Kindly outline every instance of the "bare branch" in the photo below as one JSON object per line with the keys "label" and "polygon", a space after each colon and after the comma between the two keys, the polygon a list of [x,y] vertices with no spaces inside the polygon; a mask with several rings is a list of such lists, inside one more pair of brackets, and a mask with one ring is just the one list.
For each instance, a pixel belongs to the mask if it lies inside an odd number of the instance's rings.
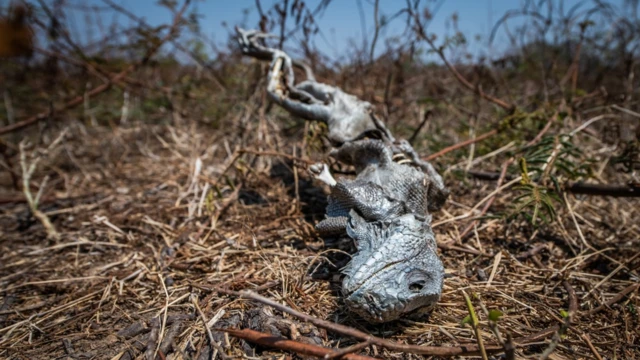
{"label": "bare branch", "polygon": [[333,350],[316,345],[299,342],[249,329],[215,329],[218,331],[226,332],[235,337],[264,346],[274,348],[281,350],[290,351],[300,354],[326,358],[333,358],[332,356],[336,354],[340,355],[341,359],[352,360],[372,360],[372,357],[358,355],[350,353],[343,354]]}
{"label": "bare branch", "polygon": [[[632,183],[627,185],[613,184],[590,184],[582,182],[568,182],[560,189],[569,193],[600,196],[625,197],[640,197],[640,184]],[[472,170],[467,173],[473,177],[482,180],[487,180],[494,181],[500,179],[500,173],[474,170]],[[505,179],[510,180],[514,178],[511,176],[507,175]]]}
{"label": "bare branch", "polygon": [[408,10],[413,17],[416,27],[416,32],[419,38],[427,42],[433,51],[437,53],[440,58],[448,69],[463,86],[474,92],[482,98],[497,105],[510,112],[515,110],[516,106],[498,98],[485,93],[479,86],[475,86],[464,77],[448,60],[444,54],[443,49],[437,47],[432,40],[427,34],[424,27],[421,22],[418,14],[413,11],[409,6]]}
{"label": "bare branch", "polygon": [[48,177],[41,183],[37,195],[34,197],[31,192],[31,183],[32,177],[39,163],[42,159],[50,154],[50,152],[56,148],[64,138],[67,132],[65,129],[45,150],[34,150],[28,157],[27,152],[28,143],[26,139],[19,143],[20,163],[22,174],[22,189],[27,203],[32,214],[41,222],[45,229],[49,238],[57,240],[61,238],[55,227],[44,213],[38,209],[39,201],[41,198]]}
{"label": "bare branch", "polygon": [[378,39],[381,26],[380,24],[379,13],[379,0],[375,0],[374,7],[374,22],[375,26],[373,38],[371,44],[370,52],[369,56],[369,60],[372,64],[374,57],[375,47]]}
{"label": "bare branch", "polygon": [[[437,356],[448,357],[464,355],[468,356],[481,354],[477,345],[468,345],[456,347],[421,346],[406,344],[402,344],[373,336],[353,328],[317,318],[292,309],[277,302],[259,295],[250,291],[243,291],[239,292],[217,288],[210,288],[198,285],[198,288],[247,299],[254,300],[272,307],[323,328],[364,341],[370,341],[372,344],[392,350],[400,351],[410,353]],[[487,353],[498,353],[502,351],[502,347],[493,345],[484,347]]]}

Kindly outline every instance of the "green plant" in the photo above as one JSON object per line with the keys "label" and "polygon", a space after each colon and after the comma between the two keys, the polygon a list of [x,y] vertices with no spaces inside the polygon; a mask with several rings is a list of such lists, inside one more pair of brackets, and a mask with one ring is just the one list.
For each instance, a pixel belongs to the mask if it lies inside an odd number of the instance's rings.
{"label": "green plant", "polygon": [[571,142],[572,134],[561,134],[553,136],[545,136],[537,143],[522,149],[522,155],[519,160],[519,169],[522,179],[520,184],[514,188],[517,193],[514,203],[514,209],[507,218],[512,219],[522,216],[528,220],[533,226],[551,222],[556,218],[555,204],[562,202],[559,195],[562,182],[569,180],[583,179],[591,176],[594,159],[587,156]]}

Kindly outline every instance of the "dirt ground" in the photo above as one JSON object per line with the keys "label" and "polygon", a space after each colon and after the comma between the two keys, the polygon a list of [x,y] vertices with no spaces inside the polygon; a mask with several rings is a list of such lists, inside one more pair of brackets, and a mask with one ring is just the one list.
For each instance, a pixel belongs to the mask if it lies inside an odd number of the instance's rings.
{"label": "dirt ground", "polygon": [[[114,128],[92,128],[73,122],[60,146],[46,155],[33,179],[41,182],[44,174],[52,174],[40,206],[61,236],[53,240],[20,198],[2,202],[0,212],[0,359],[209,359],[220,349],[230,358],[290,359],[302,357],[291,352],[258,347],[216,330],[224,327],[251,328],[304,342],[342,348],[359,342],[355,339],[305,323],[262,304],[215,292],[210,289],[251,290],[296,310],[405,344],[463,347],[477,343],[472,327],[460,323],[469,314],[461,289],[471,295],[480,319],[480,333],[486,345],[497,344],[482,307],[503,313],[497,323],[502,336],[513,338],[518,358],[537,358],[553,341],[557,346],[551,359],[640,359],[640,328],[638,284],[640,232],[637,199],[567,195],[567,207],[558,208],[558,222],[535,229],[522,221],[505,222],[502,218],[483,218],[468,237],[459,237],[470,221],[462,216],[495,189],[495,182],[445,176],[452,194],[443,210],[433,215],[434,227],[447,275],[442,300],[429,316],[382,325],[369,325],[345,309],[339,293],[341,268],[349,261],[350,244],[321,240],[313,226],[323,215],[326,189],[310,180],[304,168],[305,161],[326,159],[311,148],[314,125],[301,126],[285,131],[274,117],[265,117],[248,130],[241,127],[217,130],[201,125],[176,126],[139,124]],[[356,353],[387,359],[430,358],[369,345]],[[513,201],[513,192],[501,191],[488,214],[499,213]],[[552,341],[575,296],[575,306],[566,335]],[[211,347],[203,321],[207,321],[220,348]],[[450,164],[438,163],[443,172]],[[10,182],[9,173],[1,180]]]}

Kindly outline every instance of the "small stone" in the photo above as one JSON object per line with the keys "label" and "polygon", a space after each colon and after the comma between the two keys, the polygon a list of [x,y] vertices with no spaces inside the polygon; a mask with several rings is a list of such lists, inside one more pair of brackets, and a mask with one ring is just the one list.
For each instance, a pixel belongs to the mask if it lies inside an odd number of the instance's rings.
{"label": "small stone", "polygon": [[477,275],[479,280],[482,281],[487,281],[488,278],[487,277],[486,273],[482,268],[478,268],[477,271]]}

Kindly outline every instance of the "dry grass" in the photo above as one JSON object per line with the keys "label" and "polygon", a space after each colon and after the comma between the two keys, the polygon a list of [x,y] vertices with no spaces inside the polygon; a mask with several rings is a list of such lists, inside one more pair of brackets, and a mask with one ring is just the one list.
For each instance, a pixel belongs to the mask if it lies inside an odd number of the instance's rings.
{"label": "dry grass", "polygon": [[[504,313],[497,325],[502,335],[511,334],[518,346],[517,356],[537,358],[544,352],[570,303],[564,280],[576,291],[578,307],[567,333],[549,359],[602,358],[636,359],[640,353],[637,287],[640,237],[636,199],[567,196],[555,223],[536,228],[525,222],[483,219],[472,228],[470,237],[460,236],[491,194],[497,194],[488,214],[501,214],[511,209],[514,193],[505,188],[498,192],[494,183],[446,176],[452,195],[443,210],[434,215],[434,227],[448,276],[440,304],[429,317],[376,326],[368,325],[345,310],[339,292],[339,268],[347,263],[349,244],[322,241],[312,227],[323,215],[326,198],[321,186],[310,181],[303,166],[310,160],[321,160],[319,126],[297,123],[285,130],[279,127],[287,117],[277,110],[267,110],[259,84],[249,100],[234,107],[217,130],[168,113],[175,125],[150,125],[134,121],[119,127],[86,127],[79,122],[67,122],[68,135],[54,155],[42,160],[31,181],[41,187],[44,176],[51,176],[38,209],[48,216],[60,235],[58,240],[47,238],[47,230],[31,215],[25,201],[0,201],[0,358],[72,358],[125,359],[134,358],[203,359],[217,351],[239,359],[248,347],[244,343],[215,331],[215,327],[244,326],[260,309],[274,319],[293,319],[257,303],[206,291],[202,287],[252,290],[306,314],[344,324],[402,343],[438,346],[476,344],[474,329],[459,324],[468,313],[462,290],[471,295],[479,316],[479,331],[486,345],[497,344],[482,307]],[[416,144],[416,149],[460,141],[460,105],[450,105],[438,112]],[[278,320],[286,329],[277,330],[295,340],[319,339],[327,347],[348,347],[357,341],[290,320]],[[467,155],[437,159],[443,171],[451,167],[496,170],[509,158],[505,151],[481,158],[467,149]],[[582,150],[606,164],[612,153],[596,136],[579,134]],[[420,358],[371,345],[358,352],[371,356],[396,359]],[[404,117],[391,125],[395,134],[408,137],[421,119]],[[595,178],[606,183],[625,183],[625,177],[603,165]],[[584,122],[567,119],[552,130],[567,133]],[[258,348],[259,358],[287,358],[286,353]],[[478,118],[491,118],[491,111],[483,107]],[[13,199],[15,194],[4,190],[0,195]],[[495,142],[495,150],[511,141]],[[221,346],[209,347],[211,337]],[[405,115],[420,110],[409,107]],[[209,335],[203,323],[213,330]]]}
{"label": "dry grass", "polygon": [[[142,58],[107,54],[116,33],[108,34],[85,54],[97,54],[96,63],[78,59],[72,39],[52,39],[35,50],[47,59],[43,63],[14,60],[1,63],[0,81],[5,87],[1,106],[0,173],[0,359],[117,359],[302,358],[290,352],[256,347],[222,332],[218,328],[247,328],[293,339],[297,345],[310,343],[384,359],[430,358],[393,350],[306,323],[282,311],[239,296],[239,290],[250,290],[298,312],[338,323],[402,344],[467,348],[478,343],[478,335],[487,349],[496,349],[497,338],[514,339],[516,358],[583,359],[640,359],[640,275],[640,219],[637,199],[565,194],[556,204],[556,222],[538,225],[519,219],[506,221],[504,215],[513,212],[518,161],[524,144],[539,142],[543,134],[568,134],[585,158],[596,161],[589,182],[600,184],[638,184],[640,127],[638,121],[637,54],[624,51],[637,42],[632,21],[613,21],[618,15],[602,15],[602,26],[582,50],[583,32],[576,47],[575,34],[558,30],[566,40],[547,51],[529,43],[535,57],[517,55],[515,64],[475,65],[447,61],[443,51],[435,48],[449,68],[425,64],[412,53],[422,45],[416,38],[372,62],[362,61],[357,49],[345,55],[346,64],[323,69],[321,57],[312,58],[319,78],[373,103],[396,137],[413,139],[416,151],[434,158],[452,193],[443,210],[433,215],[434,228],[447,274],[442,300],[429,316],[373,326],[348,313],[341,299],[339,269],[348,262],[353,243],[318,238],[313,225],[324,216],[327,189],[309,179],[304,167],[312,161],[325,160],[321,126],[294,119],[265,101],[265,65],[249,64],[234,46],[216,55],[215,66],[182,66],[171,53],[152,56],[165,41],[188,44],[181,16],[191,2],[185,1],[181,10],[173,9],[174,24],[118,45]],[[469,170],[502,173],[499,183],[469,178]],[[37,37],[48,38],[50,19],[42,13]],[[559,155],[556,141],[545,167],[551,172]],[[144,34],[148,26],[133,20],[132,34]],[[475,308],[474,328],[460,323],[471,312]],[[496,325],[487,316],[493,309],[503,313]],[[609,24],[623,26],[610,38]],[[524,39],[512,51],[528,50]],[[199,65],[210,63],[188,54]],[[415,35],[431,43],[424,31]]]}
{"label": "dry grass", "polygon": [[[52,175],[39,208],[49,217],[61,236],[59,240],[47,239],[46,229],[30,215],[25,202],[0,204],[0,357],[20,359],[53,358],[129,359],[134,358],[200,359],[212,354],[209,337],[220,342],[220,350],[233,358],[240,358],[246,346],[239,340],[205,330],[205,320],[213,328],[232,324],[239,326],[263,305],[202,290],[201,286],[255,291],[290,307],[316,317],[342,323],[401,343],[456,346],[476,343],[474,330],[459,323],[469,313],[461,290],[473,295],[480,322],[479,331],[485,344],[496,344],[478,298],[488,310],[497,309],[504,314],[497,325],[501,332],[516,339],[518,357],[536,356],[546,350],[554,329],[536,338],[522,339],[562,323],[561,311],[570,307],[563,281],[568,281],[576,292],[579,307],[565,338],[561,339],[550,359],[601,358],[638,359],[640,341],[637,288],[616,301],[615,296],[638,281],[640,233],[637,200],[600,197],[567,198],[568,207],[559,209],[558,222],[536,229],[525,223],[488,219],[478,222],[467,240],[459,237],[470,221],[462,216],[495,190],[495,183],[447,178],[452,195],[442,211],[434,215],[435,229],[447,275],[442,301],[429,317],[378,326],[368,325],[345,310],[338,292],[340,284],[338,268],[346,264],[348,244],[323,243],[312,228],[322,216],[326,202],[322,187],[311,182],[302,167],[308,159],[322,159],[322,155],[309,150],[317,127],[299,125],[285,137],[274,115],[250,104],[229,117],[229,126],[217,131],[202,125],[161,126],[131,123],[130,127],[89,128],[73,123],[58,155],[42,162],[33,181]],[[313,333],[328,347],[347,347],[356,340],[321,331]],[[372,345],[359,353],[382,358],[406,359],[420,356],[397,353]],[[505,211],[511,204],[513,192],[500,191],[489,213]],[[299,340],[314,332],[298,322],[288,322],[290,338]],[[283,352],[258,349],[259,358],[288,358]],[[597,152],[604,144],[585,141],[585,151]],[[482,166],[500,168],[499,160],[482,160]],[[613,298],[616,302],[593,313],[588,312]],[[274,319],[291,317],[272,310]],[[456,137],[455,133],[446,132],[441,137]]]}

